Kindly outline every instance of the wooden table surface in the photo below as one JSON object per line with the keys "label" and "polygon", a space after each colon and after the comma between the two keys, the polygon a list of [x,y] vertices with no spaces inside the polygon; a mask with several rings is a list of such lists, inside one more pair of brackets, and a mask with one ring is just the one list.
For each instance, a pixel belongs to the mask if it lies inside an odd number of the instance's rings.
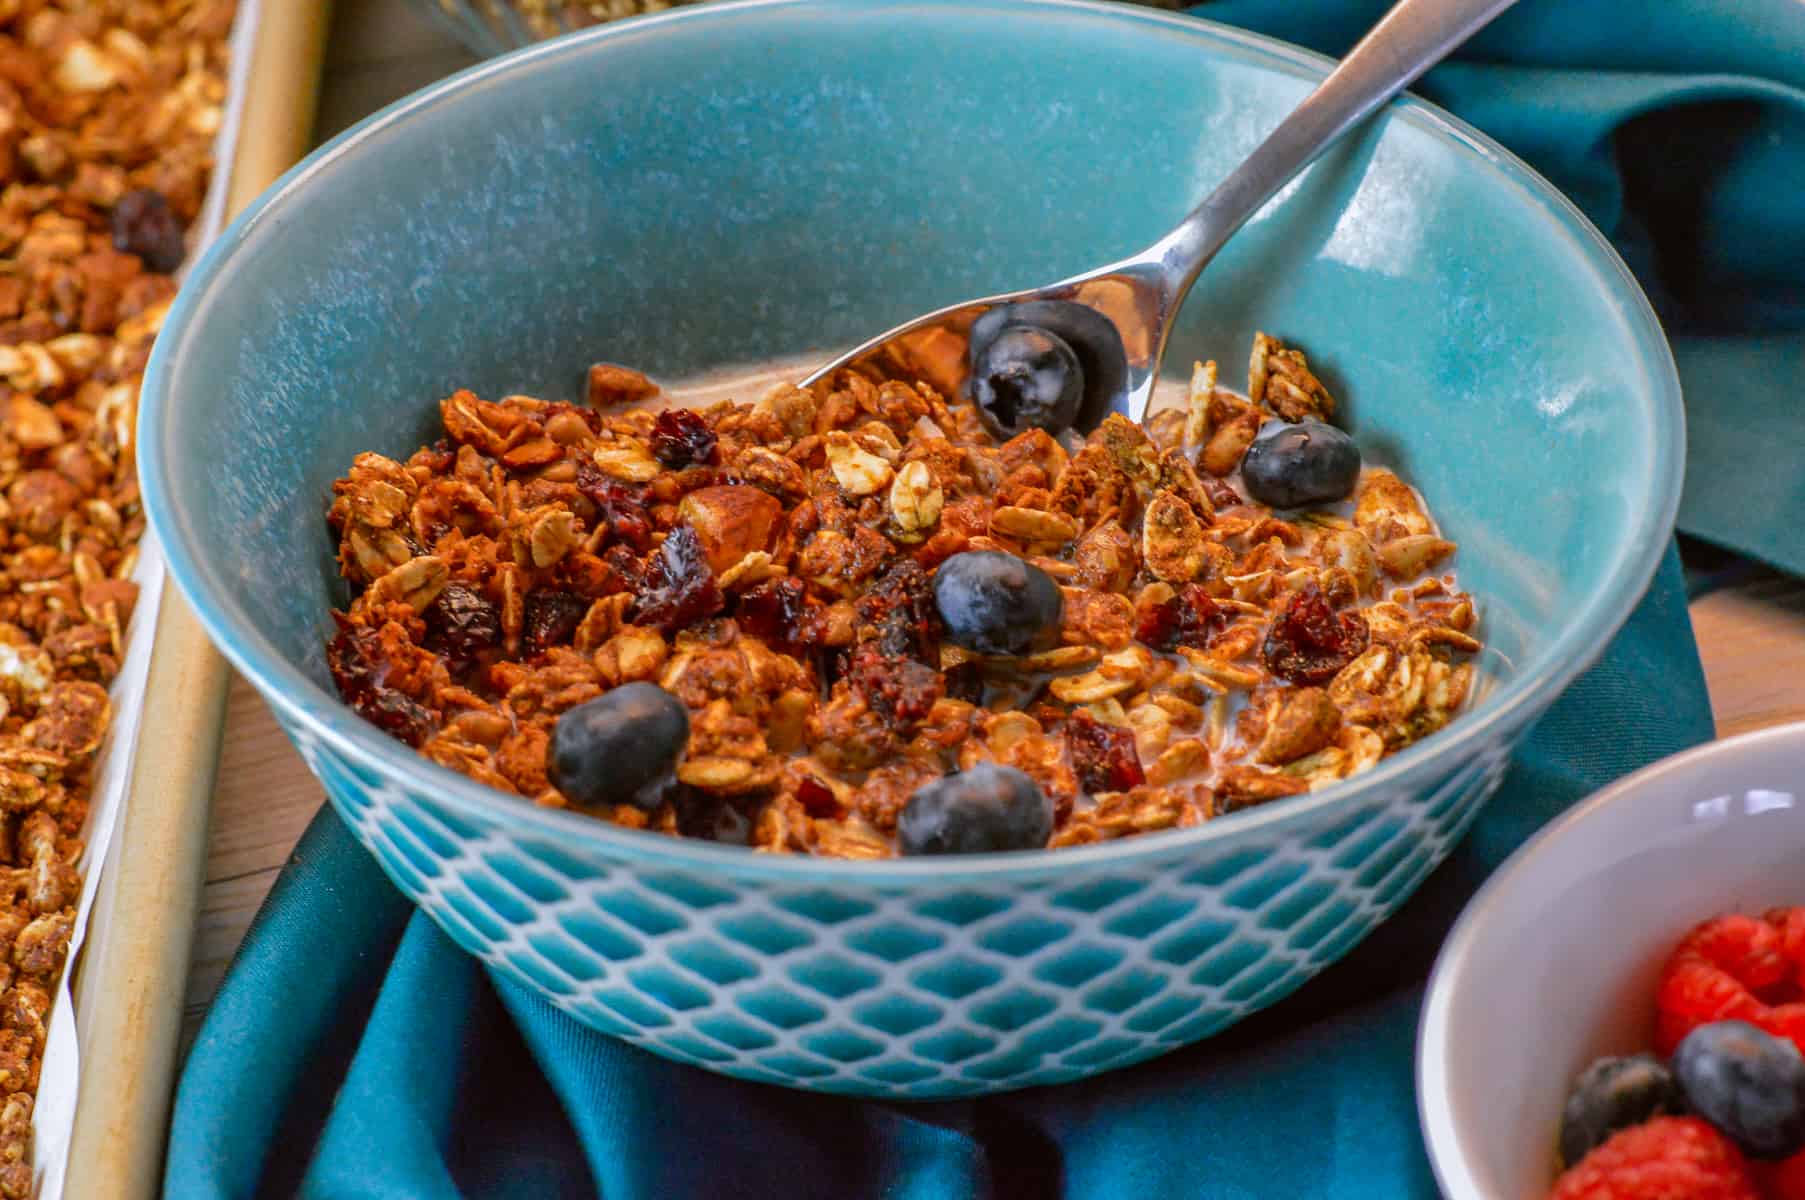
{"label": "wooden table surface", "polygon": [[[191,1037],[246,928],[305,825],[325,799],[322,792],[249,684],[233,679],[213,812],[205,897],[188,985],[187,1020]],[[1697,601],[1691,610],[1720,736],[1805,718],[1805,581],[1765,574]],[[404,0],[367,0],[336,5],[317,128],[323,139],[384,104],[473,61],[454,41],[417,15]]]}

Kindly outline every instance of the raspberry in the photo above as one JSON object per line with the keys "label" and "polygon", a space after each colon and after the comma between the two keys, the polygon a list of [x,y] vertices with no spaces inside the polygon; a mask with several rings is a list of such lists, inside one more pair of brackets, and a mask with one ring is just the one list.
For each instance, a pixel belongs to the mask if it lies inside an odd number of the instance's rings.
{"label": "raspberry", "polygon": [[1720,917],[1698,925],[1679,944],[1664,969],[1657,996],[1658,1019],[1657,1048],[1667,1056],[1694,1027],[1720,1020],[1739,1019],[1763,1026],[1768,1007],[1756,993],[1775,988],[1795,973],[1784,952],[1787,937],[1770,921],[1738,914]]}
{"label": "raspberry", "polygon": [[1780,934],[1780,947],[1782,955],[1795,969],[1796,982],[1801,989],[1805,989],[1805,907],[1787,909],[1781,908],[1772,910],[1766,914],[1766,919]]}
{"label": "raspberry", "polygon": [[1769,988],[1786,979],[1792,972],[1783,950],[1783,940],[1780,930],[1767,920],[1734,913],[1708,921],[1695,928],[1679,945],[1675,955],[1695,954],[1730,974],[1753,992]]}
{"label": "raspberry", "polygon": [[1791,1040],[1805,1055],[1805,1002],[1793,1002],[1769,1008],[1757,1023],[1761,1028],[1774,1035]]}
{"label": "raspberry", "polygon": [[1762,1193],[1770,1200],[1805,1200],[1805,1151],[1777,1164],[1761,1165],[1756,1168],[1762,1183]]}
{"label": "raspberry", "polygon": [[1657,994],[1658,1021],[1657,1048],[1662,1057],[1670,1056],[1681,1040],[1696,1027],[1722,1020],[1737,1019],[1760,1025],[1768,1009],[1729,973],[1693,956],[1675,956],[1664,973]]}
{"label": "raspberry", "polygon": [[1558,1179],[1549,1200],[1762,1200],[1748,1165],[1736,1147],[1702,1120],[1690,1117],[1664,1117],[1618,1132]]}

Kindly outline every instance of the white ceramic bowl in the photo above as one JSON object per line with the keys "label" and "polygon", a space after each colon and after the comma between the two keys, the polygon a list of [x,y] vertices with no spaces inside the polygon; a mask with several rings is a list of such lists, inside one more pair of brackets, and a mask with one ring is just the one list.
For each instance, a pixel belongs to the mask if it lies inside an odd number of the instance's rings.
{"label": "white ceramic bowl", "polygon": [[1805,724],[1794,724],[1716,742],[1659,762],[1599,792],[1544,829],[1509,859],[1470,902],[1440,953],[1428,990],[1418,1039],[1418,1100],[1423,1131],[1437,1178],[1454,1200],[1544,1200],[1557,1169],[1556,1138],[1567,1087],[1574,1075],[1596,1056],[1646,1050],[1653,1046],[1655,982],[1667,953],[1691,926],[1718,913],[1805,904]]}

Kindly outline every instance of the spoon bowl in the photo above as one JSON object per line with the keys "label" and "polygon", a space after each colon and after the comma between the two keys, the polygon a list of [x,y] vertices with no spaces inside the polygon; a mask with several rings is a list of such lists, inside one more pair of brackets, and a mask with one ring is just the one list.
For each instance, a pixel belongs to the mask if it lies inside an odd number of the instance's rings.
{"label": "spoon bowl", "polygon": [[1076,428],[1087,433],[1114,411],[1138,422],[1144,418],[1159,375],[1172,322],[1198,275],[1233,233],[1320,154],[1516,0],[1400,0],[1339,64],[1180,225],[1140,254],[1042,287],[958,303],[914,318],[854,348],[802,380],[805,387],[841,369],[854,368],[886,378],[924,379],[947,396],[965,395],[980,355],[1002,328],[1019,323],[1053,333],[1073,348],[1083,376]]}

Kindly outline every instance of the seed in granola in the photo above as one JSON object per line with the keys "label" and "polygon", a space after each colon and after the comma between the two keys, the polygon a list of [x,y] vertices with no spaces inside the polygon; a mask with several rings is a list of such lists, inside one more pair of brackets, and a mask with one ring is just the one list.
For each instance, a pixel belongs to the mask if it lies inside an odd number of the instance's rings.
{"label": "seed in granola", "polygon": [[1069,428],[1077,417],[1084,391],[1084,375],[1076,354],[1066,341],[1048,330],[1029,324],[1005,325],[990,342],[977,352],[973,365],[971,387],[973,401],[995,431],[1007,438],[1033,427],[1055,434]]}
{"label": "seed in granola", "polygon": [[636,682],[621,686],[568,710],[558,717],[547,753],[546,772],[554,786],[572,803],[591,808],[614,804],[629,804],[649,811],[662,802],[690,736],[690,711],[673,695],[652,683]]}
{"label": "seed in granola", "polygon": [[1127,791],[1146,782],[1139,758],[1133,729],[1099,721],[1082,709],[1074,710],[1065,727],[1065,738],[1072,766],[1081,788],[1088,793]]}
{"label": "seed in granola", "polygon": [[1283,613],[1274,621],[1263,646],[1263,661],[1276,676],[1294,684],[1324,684],[1364,650],[1370,638],[1366,621],[1358,612],[1334,613],[1318,585],[1311,581],[1292,597]]}
{"label": "seed in granola", "polygon": [[717,436],[704,416],[693,409],[674,407],[659,413],[653,425],[649,440],[652,454],[668,468],[679,469],[694,465],[712,465],[718,461]]}
{"label": "seed in granola", "polygon": [[[1158,650],[1171,651],[1183,646],[1202,649],[1207,647],[1212,636],[1221,630],[1226,623],[1222,610],[1200,585],[1187,584],[1175,589],[1165,589],[1158,584],[1142,593],[1136,614],[1136,639]],[[1156,589],[1172,591],[1169,597],[1161,598]]]}
{"label": "seed in granola", "polygon": [[635,623],[654,626],[667,635],[723,609],[724,598],[709,567],[701,542],[694,528],[687,524],[679,524],[668,533],[658,552],[652,555],[641,575],[632,619]]}
{"label": "seed in granola", "polygon": [[477,660],[479,656],[499,645],[502,636],[499,609],[474,588],[459,581],[447,584],[424,615],[427,623],[427,646],[451,659],[454,669]]}
{"label": "seed in granola", "polygon": [[995,852],[1045,847],[1054,826],[1054,805],[1030,776],[1015,768],[982,762],[968,770],[938,779],[917,790],[904,805],[897,823],[897,849],[904,855]]}
{"label": "seed in granola", "polygon": [[112,230],[114,246],[120,251],[137,255],[150,270],[166,274],[173,273],[186,257],[185,228],[162,194],[152,189],[138,189],[122,195],[112,209]]}
{"label": "seed in granola", "polygon": [[1273,508],[1293,509],[1333,503],[1351,496],[1361,468],[1361,456],[1351,437],[1335,427],[1319,421],[1305,420],[1297,425],[1278,425],[1255,439],[1241,460],[1241,478],[1253,498]]}
{"label": "seed in granola", "polygon": [[1059,628],[1064,601],[1056,583],[1043,571],[1013,555],[997,551],[969,551],[951,557],[938,568],[934,581],[934,598],[949,640],[965,648],[992,654],[1022,654],[1033,648],[1049,631]]}

